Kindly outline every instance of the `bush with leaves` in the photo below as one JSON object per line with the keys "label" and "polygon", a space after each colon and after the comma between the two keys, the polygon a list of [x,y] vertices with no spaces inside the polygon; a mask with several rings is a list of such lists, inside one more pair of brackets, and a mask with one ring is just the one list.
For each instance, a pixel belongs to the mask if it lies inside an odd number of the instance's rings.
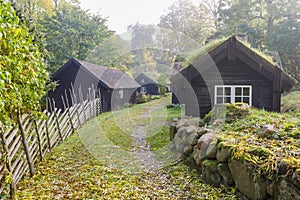
{"label": "bush with leaves", "polygon": [[143,93],[139,95],[138,99],[138,103],[145,103],[149,101],[149,96],[144,93]]}
{"label": "bush with leaves", "polygon": [[0,0],[0,11],[1,15],[0,22],[0,71],[0,120],[4,125],[8,125],[15,121],[18,115],[24,113],[37,114],[39,110],[39,104],[40,100],[45,94],[45,87],[48,80],[48,76],[43,59],[43,55],[38,47],[33,42],[34,38],[30,36],[28,28],[20,23],[20,21],[10,4]]}

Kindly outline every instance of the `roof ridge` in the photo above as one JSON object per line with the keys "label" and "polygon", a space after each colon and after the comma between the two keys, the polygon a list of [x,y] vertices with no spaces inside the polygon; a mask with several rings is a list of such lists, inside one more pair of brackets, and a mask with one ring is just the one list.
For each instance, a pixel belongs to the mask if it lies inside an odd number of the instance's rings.
{"label": "roof ridge", "polygon": [[99,67],[100,67],[111,70],[119,71],[125,73],[126,73],[126,72],[120,69],[115,68],[111,67],[107,67],[102,65],[97,64],[82,60],[76,58],[72,58],[75,60],[79,62],[80,63],[81,62],[92,65]]}

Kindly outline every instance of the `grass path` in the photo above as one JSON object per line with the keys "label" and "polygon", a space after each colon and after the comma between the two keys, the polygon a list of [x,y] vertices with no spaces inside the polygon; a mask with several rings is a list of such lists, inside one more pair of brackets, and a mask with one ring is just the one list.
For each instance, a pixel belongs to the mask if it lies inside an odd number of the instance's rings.
{"label": "grass path", "polygon": [[[133,145],[132,151],[139,164],[140,170],[151,172],[155,171],[161,168],[162,168],[162,164],[157,160],[155,154],[151,151],[149,143],[147,141],[147,125],[149,125],[150,124],[140,123],[135,128],[135,129],[131,135],[132,137],[132,147]],[[139,116],[140,120],[141,119],[147,120],[152,112],[158,109],[162,109],[162,107],[167,103],[164,103],[164,104],[151,107],[148,106],[149,111],[144,114]]]}
{"label": "grass path", "polygon": [[[222,188],[217,189],[205,184],[203,184],[196,171],[192,171],[183,164],[170,165],[154,170],[140,170],[150,167],[146,165],[141,166],[141,160],[143,164],[150,153],[148,143],[145,139],[146,133],[151,134],[151,144],[155,144],[156,138],[166,136],[165,120],[169,117],[163,114],[168,111],[160,106],[170,100],[166,97],[152,102],[113,112],[100,115],[97,119],[92,120],[85,125],[63,143],[46,156],[44,160],[37,165],[36,175],[32,178],[27,178],[18,185],[18,199],[234,199],[233,191],[228,191]],[[147,154],[141,159],[136,159],[136,153],[145,147]],[[143,140],[141,143],[136,142],[136,138],[131,137],[136,135]],[[159,144],[161,150],[165,146],[168,138],[164,138],[164,145]]]}

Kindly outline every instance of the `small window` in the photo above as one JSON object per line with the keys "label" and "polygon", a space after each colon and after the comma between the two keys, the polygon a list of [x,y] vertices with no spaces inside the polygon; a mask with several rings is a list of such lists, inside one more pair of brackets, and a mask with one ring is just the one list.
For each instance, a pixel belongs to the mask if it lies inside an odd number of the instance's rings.
{"label": "small window", "polygon": [[124,91],[123,90],[119,90],[119,96],[122,100],[124,96]]}
{"label": "small window", "polygon": [[141,87],[140,89],[140,93],[146,93],[147,91],[146,92],[146,87]]}
{"label": "small window", "polygon": [[141,79],[141,83],[144,83],[145,82],[144,79]]}
{"label": "small window", "polygon": [[249,104],[249,106],[252,106],[252,86],[248,85],[218,85],[220,86],[215,86],[215,104],[233,103],[238,102],[243,102]]}

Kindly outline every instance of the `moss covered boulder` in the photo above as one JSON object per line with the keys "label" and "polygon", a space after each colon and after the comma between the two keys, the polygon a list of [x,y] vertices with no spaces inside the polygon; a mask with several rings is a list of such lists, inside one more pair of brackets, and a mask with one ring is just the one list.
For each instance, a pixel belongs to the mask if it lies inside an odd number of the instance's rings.
{"label": "moss covered boulder", "polygon": [[241,119],[245,117],[246,116],[251,115],[251,109],[248,104],[244,103],[235,103],[233,104],[215,105],[215,107],[203,118],[203,122],[208,123],[215,125],[219,125],[224,123],[225,122],[229,123],[238,119]]}
{"label": "moss covered boulder", "polygon": [[268,198],[269,196],[267,192],[267,189],[270,184],[265,178],[261,177],[254,177],[253,172],[249,167],[248,163],[242,160],[236,160],[234,159],[229,161],[229,168],[235,183],[238,190],[248,198],[252,200],[263,200]]}
{"label": "moss covered boulder", "polygon": [[218,172],[218,167],[217,169],[218,163],[216,160],[211,160],[207,159],[202,162],[202,176],[203,178],[207,183],[217,187],[219,187],[222,181],[222,178]]}

